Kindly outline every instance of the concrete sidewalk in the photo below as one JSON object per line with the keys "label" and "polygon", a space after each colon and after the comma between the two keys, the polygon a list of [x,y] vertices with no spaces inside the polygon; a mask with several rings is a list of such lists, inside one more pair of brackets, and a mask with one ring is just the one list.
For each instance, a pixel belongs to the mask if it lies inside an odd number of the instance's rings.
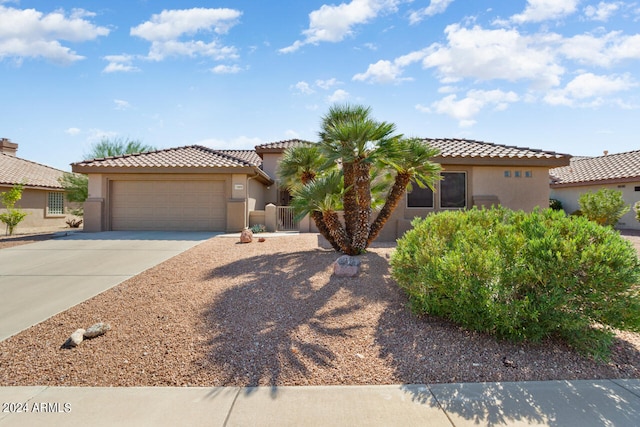
{"label": "concrete sidewalk", "polygon": [[194,426],[486,426],[507,425],[580,426],[640,426],[640,380],[598,380],[594,381],[568,381],[418,385],[276,387],[242,388],[151,388],[8,387],[0,389],[0,400],[3,406],[0,415],[0,427],[19,426],[173,426],[177,425]]}
{"label": "concrete sidewalk", "polygon": [[0,293],[2,300],[0,307],[0,341],[96,295],[216,235],[211,232],[115,232],[87,233],[81,232],[40,242],[7,248],[0,250]]}

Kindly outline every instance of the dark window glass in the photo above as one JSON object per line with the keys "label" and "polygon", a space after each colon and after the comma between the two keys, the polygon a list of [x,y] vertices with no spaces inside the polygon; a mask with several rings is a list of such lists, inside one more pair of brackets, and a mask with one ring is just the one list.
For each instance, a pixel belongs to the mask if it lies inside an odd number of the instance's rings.
{"label": "dark window glass", "polygon": [[466,173],[460,172],[442,172],[443,179],[440,183],[440,208],[466,208]]}
{"label": "dark window glass", "polygon": [[429,187],[421,188],[415,183],[412,183],[412,191],[408,193],[407,198],[407,206],[411,208],[433,208],[434,201],[433,192]]}

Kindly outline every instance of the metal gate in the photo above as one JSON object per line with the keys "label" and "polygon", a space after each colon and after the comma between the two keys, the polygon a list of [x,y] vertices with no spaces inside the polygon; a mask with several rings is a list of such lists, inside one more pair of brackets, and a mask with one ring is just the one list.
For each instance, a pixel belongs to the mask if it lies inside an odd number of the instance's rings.
{"label": "metal gate", "polygon": [[277,222],[276,226],[278,231],[299,231],[299,225],[297,221],[295,221],[295,216],[292,207],[288,206],[277,206]]}

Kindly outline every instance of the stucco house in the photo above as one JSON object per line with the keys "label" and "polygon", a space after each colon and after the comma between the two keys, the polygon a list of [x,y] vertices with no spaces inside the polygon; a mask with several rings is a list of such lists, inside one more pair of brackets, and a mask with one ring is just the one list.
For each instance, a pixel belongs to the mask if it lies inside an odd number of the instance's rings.
{"label": "stucco house", "polygon": [[[72,216],[67,213],[67,202],[64,196],[64,189],[57,179],[63,175],[63,171],[47,166],[17,157],[18,144],[12,142],[4,137],[0,141],[0,192],[9,191],[14,185],[23,184],[22,198],[16,203],[16,207],[29,213],[16,229],[16,232],[25,231],[36,231],[43,229],[62,228],[66,227],[66,220]],[[0,211],[4,210],[1,204]]]}
{"label": "stucco house", "polygon": [[[579,197],[584,193],[597,191],[604,188],[621,191],[625,202],[632,207],[640,198],[640,150],[616,154],[610,154],[606,153],[602,156],[594,157],[572,157],[568,166],[555,168],[550,170],[550,179],[551,197],[562,202],[563,208],[567,213],[571,213],[579,209]],[[640,229],[640,224],[635,218],[635,214],[632,210],[621,218],[616,227],[622,229]]]}
{"label": "stucco house", "polygon": [[[288,204],[288,193],[278,186],[277,166],[286,148],[311,142],[298,140],[287,140],[256,146],[254,150],[218,150],[196,145],[165,149],[152,152],[89,160],[72,164],[72,171],[89,175],[89,198],[85,204],[85,231],[170,229],[175,230],[205,230],[235,232],[252,225],[269,223],[270,210]],[[379,240],[394,240],[408,229],[413,218],[442,210],[497,205],[529,211],[538,206],[548,206],[549,192],[549,169],[569,164],[569,156],[552,152],[460,139],[424,139],[442,152],[433,160],[443,166],[443,180],[437,184],[436,192],[415,187],[395,212],[380,235]],[[313,222],[306,220],[294,225],[301,232],[316,232]],[[276,228],[281,229],[288,222],[285,214],[277,214]]]}

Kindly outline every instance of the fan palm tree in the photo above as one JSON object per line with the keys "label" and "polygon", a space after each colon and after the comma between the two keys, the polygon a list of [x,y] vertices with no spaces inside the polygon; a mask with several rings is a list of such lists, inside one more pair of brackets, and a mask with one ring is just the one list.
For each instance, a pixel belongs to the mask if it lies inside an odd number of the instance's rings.
{"label": "fan palm tree", "polygon": [[377,121],[372,118],[370,107],[346,105],[334,105],[322,119],[319,147],[328,160],[338,162],[342,165],[345,191],[343,197],[345,233],[350,243],[350,252],[360,253],[366,249],[370,229],[371,213],[371,173],[372,165],[376,158],[384,152],[379,149],[389,141],[400,137],[392,135],[395,131],[395,124]]}
{"label": "fan palm tree", "polygon": [[[281,181],[281,184],[293,194],[294,190],[302,186],[312,183],[318,174],[336,168],[335,163],[332,165],[328,163],[316,144],[309,144],[289,148],[285,151],[281,160],[278,166],[278,175]],[[322,214],[319,210],[311,209],[300,209],[298,210],[303,210],[309,214],[319,231],[327,240],[335,250],[340,251],[341,249],[332,236],[323,218]],[[304,202],[305,199],[298,200],[299,203]]]}
{"label": "fan palm tree", "polygon": [[433,191],[435,182],[441,178],[440,173],[441,169],[440,165],[430,160],[440,152],[420,140],[415,139],[402,139],[386,144],[385,149],[386,156],[380,159],[381,163],[395,172],[394,182],[389,191],[384,204],[370,228],[367,245],[371,244],[378,235],[403,197],[407,189],[412,182],[422,188],[429,186]]}
{"label": "fan palm tree", "polygon": [[301,218],[309,214],[318,225],[318,220],[325,225],[327,232],[327,236],[323,234],[336,250],[344,252],[348,254],[353,254],[350,248],[350,244],[345,231],[340,222],[339,216],[337,212],[342,208],[342,198],[343,178],[341,172],[335,169],[323,175],[322,175],[302,186],[297,186],[293,188],[292,195],[293,196],[291,205],[296,213],[296,218]]}

